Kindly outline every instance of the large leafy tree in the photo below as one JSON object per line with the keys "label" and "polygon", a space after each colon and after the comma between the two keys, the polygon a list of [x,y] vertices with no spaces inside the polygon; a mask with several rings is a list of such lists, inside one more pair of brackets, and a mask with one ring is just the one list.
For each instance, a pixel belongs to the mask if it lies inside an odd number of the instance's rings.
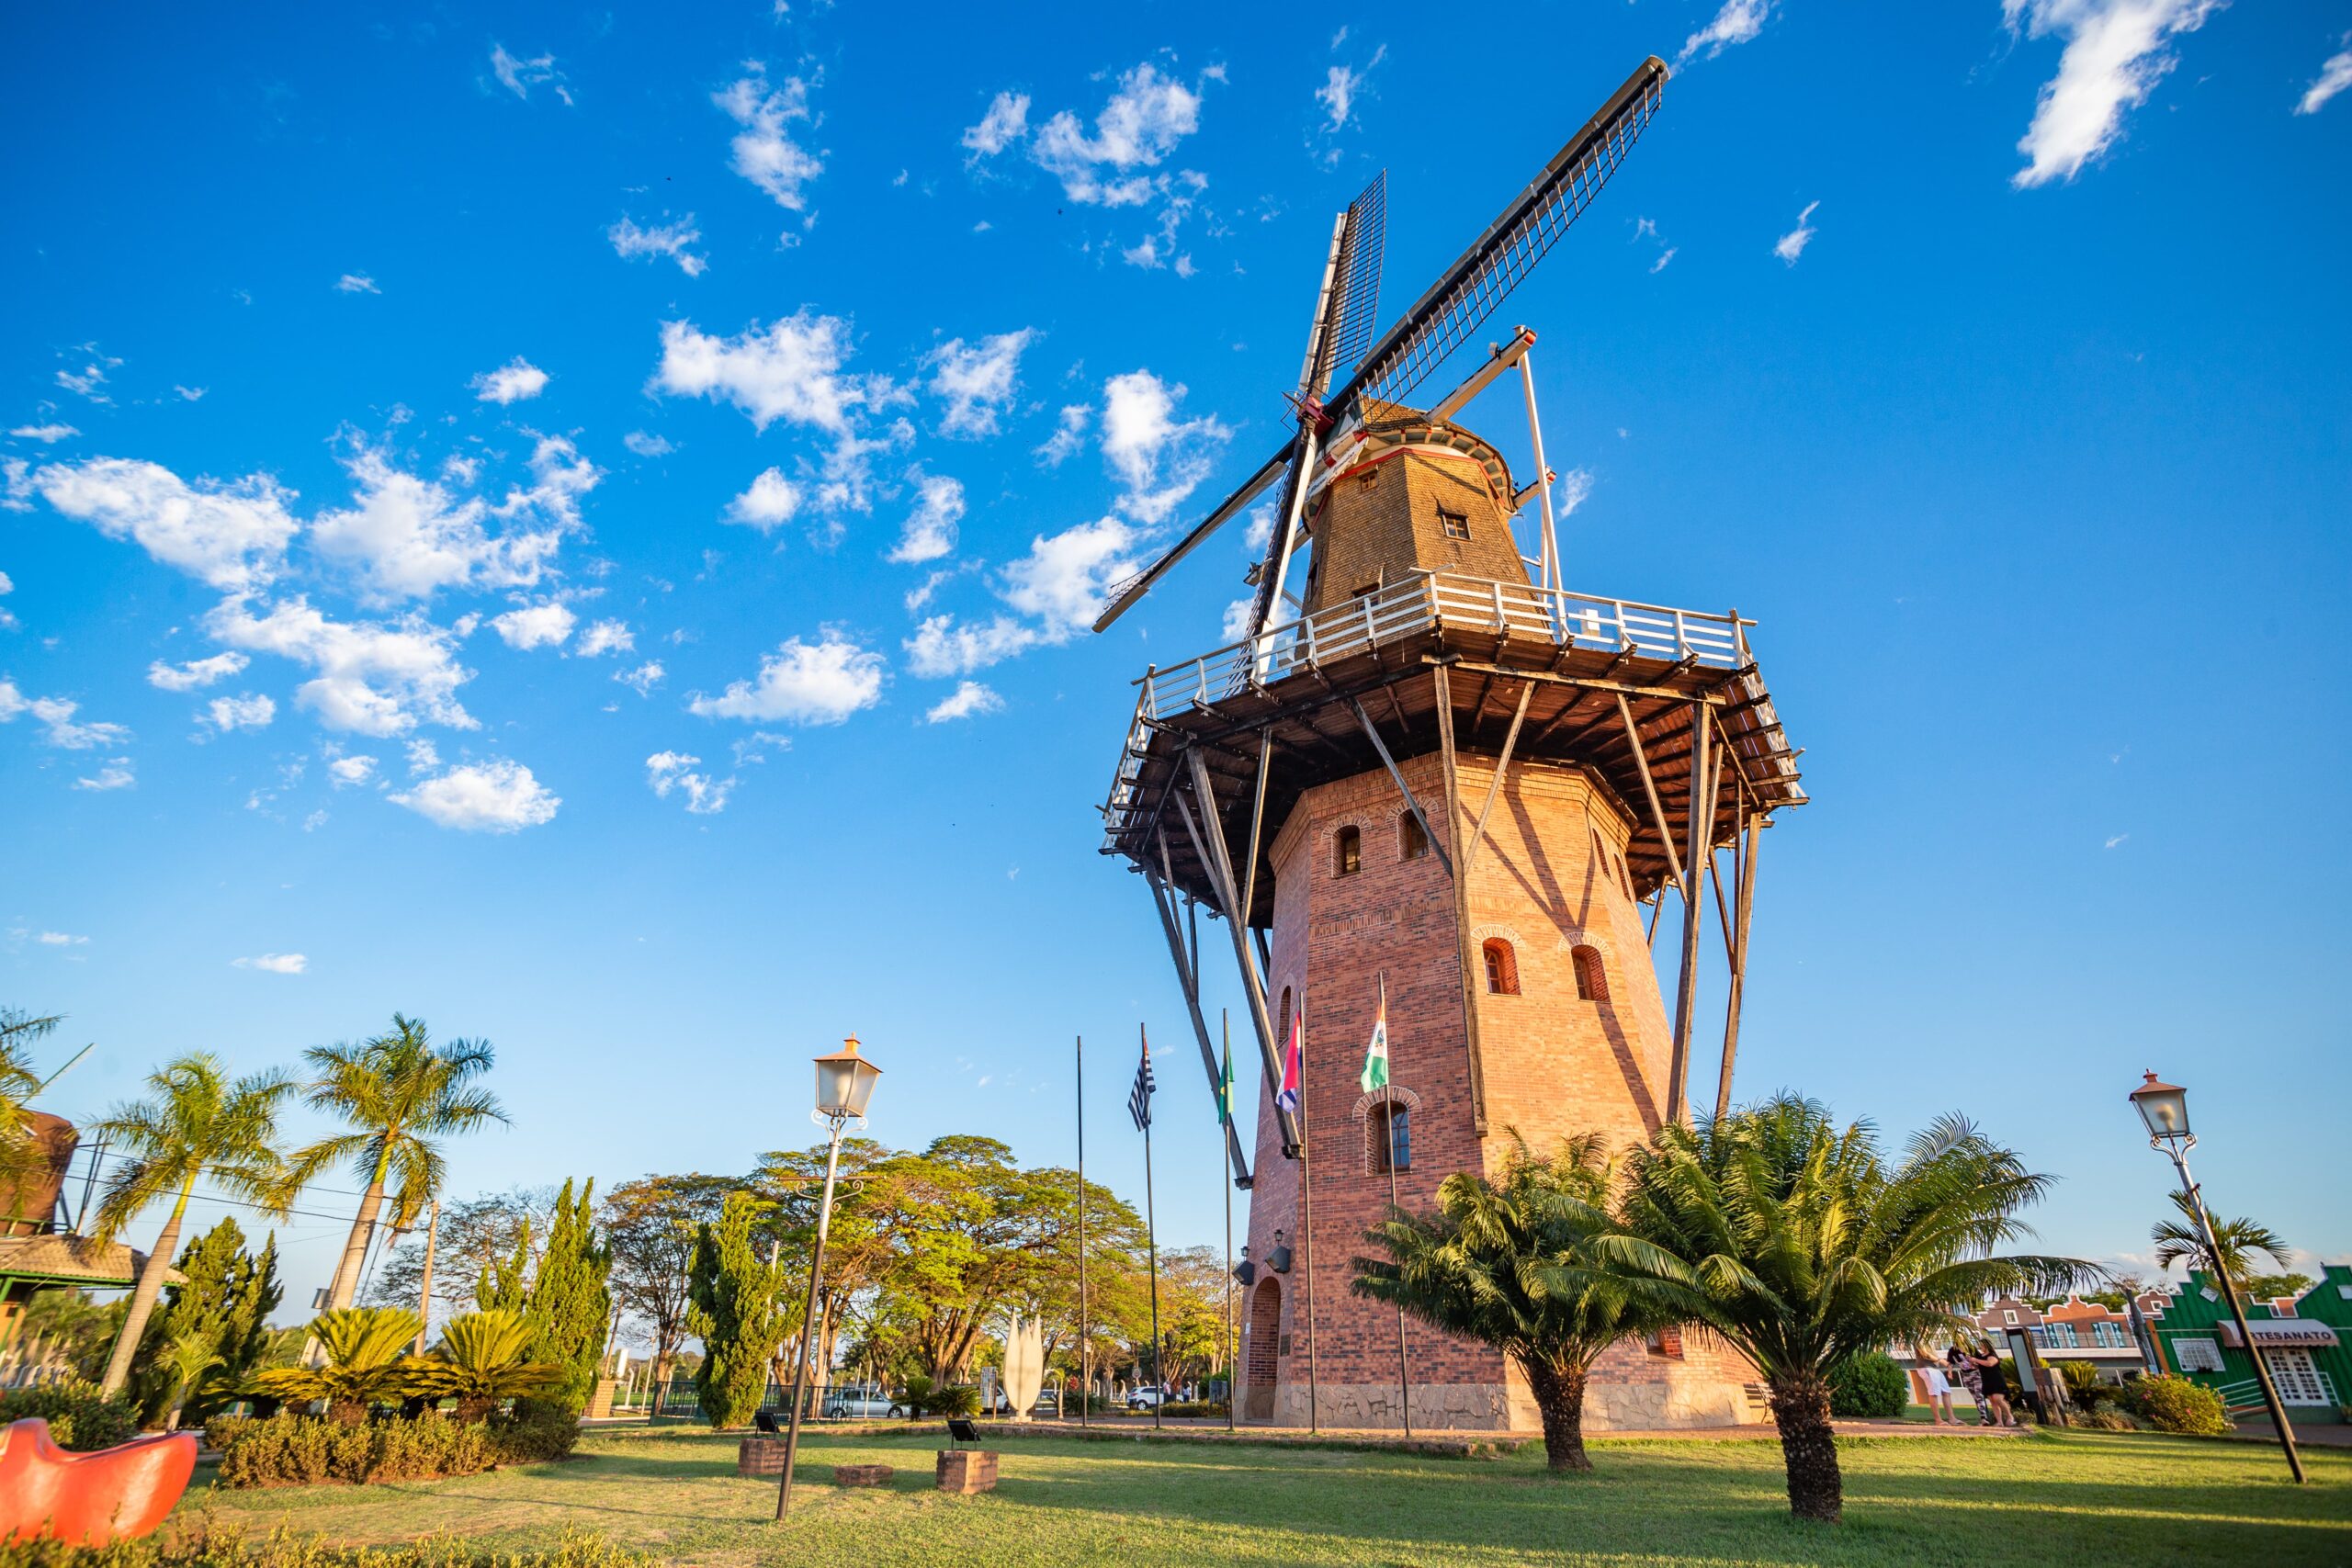
{"label": "large leafy tree", "polygon": [[129,1156],[107,1176],[95,1227],[99,1240],[111,1240],[151,1204],[167,1201],[172,1207],[142,1268],[102,1382],[108,1394],[122,1390],[178,1241],[187,1203],[199,1177],[268,1213],[283,1215],[291,1201],[294,1181],[278,1148],[277,1116],[296,1086],[283,1075],[271,1070],[232,1080],[217,1057],[200,1053],[181,1057],[149,1076],[150,1098],[120,1106],[93,1125],[93,1132]]}
{"label": "large leafy tree", "polygon": [[1945,1117],[1912,1138],[1901,1159],[1889,1163],[1870,1122],[1838,1128],[1819,1102],[1783,1097],[1691,1127],[1671,1122],[1628,1156],[1622,1233],[1595,1244],[1600,1255],[1629,1275],[1660,1284],[1685,1320],[1712,1329],[1745,1354],[1764,1377],[1782,1444],[1791,1508],[1797,1517],[1834,1522],[1842,1515],[1842,1483],[1830,1421],[1828,1368],[1850,1356],[1972,1331],[1966,1312],[1996,1295],[2066,1291],[2096,1280],[2098,1270],[2076,1258],[1995,1251],[2031,1234],[2017,1215],[2044,1195],[2051,1182],[1957,1115]]}
{"label": "large leafy tree", "polygon": [[489,1122],[507,1120],[496,1099],[477,1081],[493,1066],[493,1049],[487,1042],[458,1040],[438,1048],[431,1043],[424,1022],[395,1013],[390,1032],[360,1043],[312,1047],[304,1055],[316,1076],[305,1089],[309,1105],[343,1120],[349,1130],[314,1142],[295,1155],[296,1168],[304,1181],[333,1166],[347,1166],[364,1183],[361,1201],[329,1292],[328,1309],[346,1308],[355,1301],[364,1254],[390,1190],[394,1228],[408,1229],[445,1184],[447,1168],[437,1140],[475,1131]]}
{"label": "large leafy tree", "polygon": [[726,1196],[716,1222],[700,1225],[689,1273],[690,1330],[704,1341],[704,1356],[695,1376],[703,1416],[713,1427],[729,1427],[747,1425],[763,1399],[776,1351],[791,1329],[799,1303],[791,1300],[786,1274],[754,1236],[762,1204],[750,1192],[738,1190]]}
{"label": "large leafy tree", "polygon": [[1580,1426],[1591,1363],[1612,1344],[1678,1320],[1672,1293],[1649,1278],[1613,1271],[1601,1262],[1595,1243],[1615,1229],[1606,1208],[1611,1179],[1602,1139],[1584,1134],[1566,1140],[1546,1156],[1516,1141],[1498,1179],[1473,1170],[1453,1173],[1441,1181],[1434,1215],[1393,1212],[1366,1235],[1386,1256],[1354,1259],[1353,1292],[1398,1305],[1422,1322],[1501,1349],[1524,1373],[1541,1416],[1548,1466],[1555,1472],[1590,1471]]}
{"label": "large leafy tree", "polygon": [[612,1264],[608,1284],[616,1305],[652,1334],[654,1348],[651,1374],[656,1385],[671,1375],[679,1346],[688,1330],[687,1273],[693,1259],[698,1225],[716,1218],[729,1182],[706,1176],[647,1177],[617,1186],[603,1200],[600,1217]]}
{"label": "large leafy tree", "polygon": [[2151,1230],[2158,1269],[2167,1270],[2177,1262],[2212,1274],[2218,1263],[2232,1280],[2244,1283],[2250,1280],[2252,1255],[2261,1253],[2282,1269],[2292,1264],[2292,1251],[2279,1233],[2247,1217],[2212,1220],[2213,1239],[2220,1251],[2217,1259],[2199,1225],[2195,1206],[2188,1193],[2177,1190],[2168,1195],[2179,1217],[2158,1222]]}
{"label": "large leafy tree", "polygon": [[[439,1312],[452,1316],[477,1308],[476,1291],[482,1276],[494,1261],[511,1257],[526,1233],[542,1244],[550,1227],[557,1188],[548,1184],[441,1201],[437,1224],[431,1229],[432,1300]],[[388,1249],[379,1252],[378,1263],[367,1272],[367,1304],[407,1307],[423,1312],[427,1226],[416,1224]]]}

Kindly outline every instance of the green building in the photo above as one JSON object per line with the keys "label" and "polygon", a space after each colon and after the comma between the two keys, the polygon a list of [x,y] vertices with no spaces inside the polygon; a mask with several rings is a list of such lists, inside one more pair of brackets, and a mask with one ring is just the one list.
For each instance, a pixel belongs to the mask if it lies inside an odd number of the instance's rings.
{"label": "green building", "polygon": [[[2248,1326],[2264,1355],[2292,1422],[2341,1424],[2352,1418],[2352,1265],[2323,1265],[2322,1279],[2298,1297],[2245,1303]],[[2234,1414],[2261,1411],[2263,1403],[2253,1363],[2218,1288],[2202,1270],[2191,1270],[2185,1284],[2171,1287],[2162,1303],[2146,1311],[2147,1325],[2164,1368],[2217,1391]]]}

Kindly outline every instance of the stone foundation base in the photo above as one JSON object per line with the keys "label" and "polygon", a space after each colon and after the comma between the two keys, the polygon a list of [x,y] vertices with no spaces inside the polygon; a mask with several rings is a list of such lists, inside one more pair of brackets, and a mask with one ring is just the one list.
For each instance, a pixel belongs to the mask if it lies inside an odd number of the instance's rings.
{"label": "stone foundation base", "polygon": [[[1588,1384],[1583,1421],[1586,1432],[1714,1427],[1749,1424],[1758,1419],[1742,1384],[1677,1378],[1654,1382],[1593,1382]],[[1410,1422],[1415,1433],[1462,1430],[1531,1432],[1542,1428],[1540,1411],[1516,1377],[1510,1383],[1414,1384],[1411,1390]],[[1402,1429],[1398,1385],[1321,1383],[1314,1425],[1335,1429]],[[1304,1383],[1281,1383],[1269,1392],[1260,1387],[1256,1411],[1245,1401],[1245,1416],[1269,1410],[1259,1421],[1282,1427],[1308,1427],[1308,1389]]]}
{"label": "stone foundation base", "polygon": [[951,1450],[937,1451],[936,1488],[944,1492],[968,1495],[994,1490],[998,1481],[999,1454],[995,1450]]}
{"label": "stone foundation base", "polygon": [[783,1472],[786,1442],[780,1438],[755,1437],[741,1439],[739,1445],[738,1469],[740,1476],[779,1477]]}

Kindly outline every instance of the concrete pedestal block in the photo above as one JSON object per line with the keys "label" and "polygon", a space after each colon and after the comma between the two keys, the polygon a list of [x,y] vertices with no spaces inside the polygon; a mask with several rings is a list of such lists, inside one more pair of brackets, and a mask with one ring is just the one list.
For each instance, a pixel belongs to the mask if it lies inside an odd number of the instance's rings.
{"label": "concrete pedestal block", "polygon": [[994,1450],[951,1450],[937,1451],[936,1485],[940,1491],[967,1495],[993,1491],[998,1482],[999,1454]]}
{"label": "concrete pedestal block", "polygon": [[835,1466],[833,1470],[834,1482],[838,1485],[847,1487],[877,1487],[889,1485],[894,1476],[894,1467],[881,1464],[849,1464]]}
{"label": "concrete pedestal block", "polygon": [[786,1448],[784,1438],[763,1437],[743,1438],[739,1445],[738,1468],[740,1476],[776,1478],[782,1475]]}

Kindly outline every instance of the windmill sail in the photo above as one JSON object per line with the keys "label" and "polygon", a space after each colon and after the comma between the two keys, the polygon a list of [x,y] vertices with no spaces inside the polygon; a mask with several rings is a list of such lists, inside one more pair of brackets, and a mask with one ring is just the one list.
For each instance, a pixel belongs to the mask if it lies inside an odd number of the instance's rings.
{"label": "windmill sail", "polygon": [[[1653,55],[1644,62],[1396,324],[1365,351],[1350,379],[1322,404],[1329,418],[1342,423],[1364,399],[1402,400],[1477,330],[1591,203],[1657,112],[1669,71]],[[1350,207],[1340,238],[1340,265],[1308,360],[1304,394],[1316,395],[1338,367],[1356,361],[1354,351],[1377,316],[1377,289],[1385,228],[1385,172]],[[1170,551],[1141,572],[1116,586],[1092,629],[1106,630],[1174,565],[1284,473],[1298,445],[1294,438]],[[1262,570],[1252,633],[1266,624],[1274,573]],[[1279,528],[1273,550],[1283,546]]]}

